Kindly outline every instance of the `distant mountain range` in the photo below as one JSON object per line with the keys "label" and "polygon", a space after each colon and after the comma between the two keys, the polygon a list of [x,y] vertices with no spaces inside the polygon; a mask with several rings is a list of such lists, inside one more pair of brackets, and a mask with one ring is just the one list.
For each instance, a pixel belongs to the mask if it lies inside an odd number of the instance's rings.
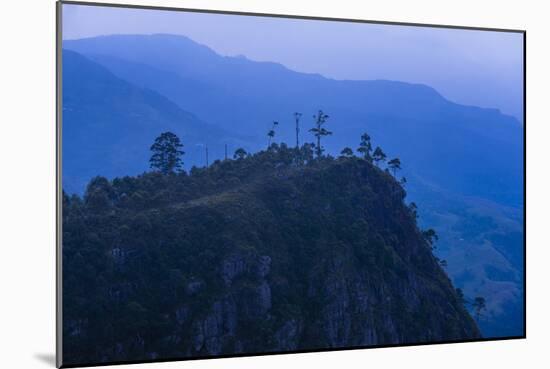
{"label": "distant mountain range", "polygon": [[139,87],[117,77],[104,67],[75,52],[63,50],[63,179],[65,191],[81,193],[91,177],[101,175],[109,177],[138,174],[148,169],[149,149],[155,138],[163,131],[172,131],[185,138],[186,164],[205,165],[205,145],[209,143],[213,157],[222,155],[224,143],[229,143],[233,146],[240,144],[237,134],[229,134],[219,128],[204,122],[191,113],[183,110],[177,105],[165,97],[150,89]]}
{"label": "distant mountain range", "polygon": [[516,174],[522,172],[522,127],[516,119],[494,110],[463,106],[448,101],[428,86],[389,81],[341,81],[328,79],[319,75],[296,73],[277,63],[255,62],[242,57],[225,57],[185,37],[169,35],[119,35],[64,42],[64,47],[82,53],[111,70],[116,75],[136,85],[152,89],[164,95],[186,110],[230,132],[254,136],[256,146],[251,145],[250,150],[262,147],[266,141],[267,128],[273,119],[281,122],[278,140],[293,142],[292,112],[299,111],[304,113],[302,140],[312,139],[306,131],[312,124],[311,114],[322,108],[331,116],[329,125],[335,136],[325,141],[328,149],[334,153],[344,146],[357,145],[361,132],[366,131],[392,155],[400,156],[411,172],[444,188],[470,195],[479,195],[505,204],[518,205],[522,203],[522,178]]}
{"label": "distant mountain range", "polygon": [[[324,141],[329,153],[336,155],[345,145],[356,149],[361,134],[366,131],[372,136],[375,145],[380,145],[390,157],[398,156],[403,164],[410,199],[420,203],[423,224],[437,223],[441,231],[441,254],[448,259],[450,276],[468,293],[485,295],[490,311],[482,325],[485,335],[521,335],[522,325],[502,329],[504,322],[519,321],[523,302],[522,279],[523,250],[522,235],[523,177],[523,127],[515,118],[502,114],[498,110],[459,105],[449,101],[428,86],[391,81],[346,81],[329,79],[320,75],[299,73],[275,63],[251,61],[244,57],[224,57],[184,36],[164,35],[116,35],[77,40],[64,41],[63,74],[64,186],[68,192],[82,192],[90,177],[99,174],[110,177],[136,174],[148,169],[149,147],[156,135],[165,130],[172,130],[181,136],[184,146],[186,167],[205,164],[204,145],[209,144],[210,160],[223,158],[226,143],[231,154],[238,146],[253,152],[267,145],[267,132],[272,121],[280,121],[275,142],[295,143],[293,112],[303,112],[301,142],[311,141],[312,116],[319,108],[331,115],[326,126],[335,133]],[[484,220],[472,225],[463,220],[477,218]],[[512,317],[505,314],[515,311]]]}

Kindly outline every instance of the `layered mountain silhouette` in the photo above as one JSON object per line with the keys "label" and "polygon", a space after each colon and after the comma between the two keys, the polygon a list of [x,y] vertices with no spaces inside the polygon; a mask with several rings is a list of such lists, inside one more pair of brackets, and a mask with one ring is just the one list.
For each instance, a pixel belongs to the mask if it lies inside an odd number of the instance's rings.
{"label": "layered mountain silhouette", "polygon": [[459,105],[448,101],[428,86],[389,81],[343,81],[327,79],[319,75],[294,72],[277,63],[251,61],[243,57],[225,57],[183,36],[163,35],[118,35],[64,42],[64,47],[85,54],[108,68],[117,75],[137,85],[154,89],[208,122],[233,132],[255,136],[259,147],[264,144],[266,129],[272,120],[288,123],[280,129],[280,139],[292,143],[292,112],[299,111],[305,113],[304,128],[312,125],[310,117],[320,107],[330,114],[333,137],[326,142],[327,148],[333,151],[356,142],[362,131],[366,131],[390,152],[399,153],[413,173],[444,188],[470,195],[480,195],[498,202],[517,206],[522,203],[522,178],[516,174],[522,172],[522,127],[516,119],[494,110]]}
{"label": "layered mountain silhouette", "polygon": [[115,35],[64,42],[64,110],[63,123],[64,145],[64,184],[68,192],[83,193],[85,185],[92,176],[99,174],[110,177],[136,174],[148,169],[149,146],[156,135],[165,130],[174,130],[184,142],[186,170],[193,165],[204,165],[204,145],[209,144],[211,161],[223,158],[224,145],[228,144],[230,155],[239,146],[253,153],[266,147],[268,130],[272,121],[280,121],[275,141],[294,144],[294,123],[292,115],[295,111],[303,112],[301,142],[311,142],[312,115],[320,108],[329,113],[328,128],[335,133],[324,142],[329,153],[336,155],[344,146],[357,147],[360,135],[366,131],[391,157],[398,156],[403,163],[409,197],[421,206],[421,221],[428,226],[437,225],[442,240],[439,252],[449,263],[449,273],[457,286],[463,288],[469,297],[479,294],[486,297],[490,313],[480,323],[485,336],[520,335],[523,329],[522,311],[523,219],[523,128],[515,118],[502,114],[498,110],[459,105],[449,101],[429,86],[391,81],[352,81],[334,80],[315,74],[298,73],[276,63],[251,61],[245,57],[225,57],[183,36],[164,35]]}
{"label": "layered mountain silhouette", "polygon": [[81,193],[90,178],[101,174],[109,177],[138,174],[148,169],[149,147],[160,132],[170,130],[185,138],[186,161],[188,165],[205,165],[205,145],[210,144],[210,152],[213,157],[221,155],[224,150],[224,143],[239,144],[238,136],[234,134],[230,135],[220,128],[206,123],[160,94],[150,89],[138,87],[116,76],[104,67],[75,52],[63,50],[63,181],[66,191]]}

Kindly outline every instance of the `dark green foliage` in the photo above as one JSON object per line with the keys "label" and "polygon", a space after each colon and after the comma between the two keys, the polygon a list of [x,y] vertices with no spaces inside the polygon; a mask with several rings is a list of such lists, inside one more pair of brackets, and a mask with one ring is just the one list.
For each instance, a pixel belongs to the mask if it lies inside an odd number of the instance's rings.
{"label": "dark green foliage", "polygon": [[[463,307],[455,290],[435,259],[410,210],[404,203],[405,191],[394,178],[367,161],[354,157],[333,158],[324,156],[314,160],[312,144],[305,144],[298,150],[274,143],[270,149],[251,155],[239,148],[236,160],[215,161],[209,168],[194,168],[191,172],[166,175],[156,172],[108,181],[100,176],[91,181],[84,198],[63,196],[63,260],[64,358],[67,363],[149,359],[154,355],[164,358],[244,352],[262,352],[350,346],[369,343],[364,337],[367,329],[376,330],[378,344],[474,338],[479,337],[477,327]],[[297,321],[297,341],[286,347],[275,339],[282,326]],[[267,284],[272,302],[265,309],[257,300]],[[258,260],[268,256],[271,261],[270,272],[259,275]],[[240,265],[250,265],[227,282],[224,275]],[[220,350],[196,341],[208,333],[209,342],[220,341]],[[352,328],[332,310],[352,301],[342,312]],[[221,320],[224,331],[212,337],[213,323]],[[225,306],[234,306],[220,316],[213,314]],[[209,327],[209,332],[197,333],[197,326]],[[225,315],[233,311],[237,314],[232,319]]]}
{"label": "dark green foliage", "polygon": [[174,173],[174,172],[183,170],[183,164],[182,157],[184,153],[182,149],[183,146],[178,136],[171,132],[165,132],[156,138],[154,143],[151,147],[152,155],[150,159],[150,169],[157,170],[164,174]]}

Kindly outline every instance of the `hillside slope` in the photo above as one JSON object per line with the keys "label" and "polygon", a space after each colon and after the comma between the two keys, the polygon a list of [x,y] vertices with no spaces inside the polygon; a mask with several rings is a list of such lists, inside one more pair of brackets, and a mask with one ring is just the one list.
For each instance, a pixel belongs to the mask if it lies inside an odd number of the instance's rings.
{"label": "hillside slope", "polygon": [[100,174],[111,178],[121,175],[137,175],[148,169],[148,148],[160,133],[168,130],[185,137],[185,149],[188,166],[204,163],[203,144],[211,143],[212,155],[222,155],[224,142],[239,142],[234,134],[230,136],[222,129],[202,121],[192,113],[187,112],[165,97],[152,90],[134,85],[117,77],[104,67],[77,53],[69,50],[63,50],[63,118],[62,123],[63,145],[63,183],[65,191],[82,193],[89,179]]}
{"label": "hillside slope", "polygon": [[[180,35],[116,35],[77,40],[65,41],[63,46],[81,52],[119,77],[140,86],[152,89],[169,98],[183,108],[231,132],[244,131],[249,138],[240,145],[250,151],[264,149],[270,122],[279,120],[276,142],[295,142],[292,112],[303,112],[301,142],[309,142],[313,137],[306,132],[312,125],[311,114],[321,108],[331,115],[328,124],[335,134],[324,142],[329,153],[337,154],[343,146],[356,147],[360,135],[366,131],[388,153],[399,156],[405,165],[403,174],[408,178],[409,200],[421,205],[422,214],[446,241],[437,256],[449,260],[448,271],[457,287],[461,287],[470,296],[484,296],[487,300],[487,311],[481,324],[485,336],[517,336],[523,334],[523,216],[523,128],[518,121],[493,109],[484,109],[456,104],[446,99],[428,86],[394,81],[350,81],[329,79],[319,75],[295,72],[277,63],[258,62],[242,57],[223,57],[207,47]],[[491,221],[469,222],[470,218],[487,218]],[[230,144],[230,150],[237,148]]]}
{"label": "hillside slope", "polygon": [[405,192],[390,174],[358,158],[321,159],[297,165],[291,149],[275,146],[268,150],[243,159],[217,162],[207,169],[197,169],[192,174],[164,175],[152,173],[109,181],[98,177],[90,183],[84,198],[65,196],[63,216],[64,314],[64,363],[73,363],[249,353],[470,339],[480,337],[477,326],[460,302],[450,281],[435,259],[410,210],[404,203]]}

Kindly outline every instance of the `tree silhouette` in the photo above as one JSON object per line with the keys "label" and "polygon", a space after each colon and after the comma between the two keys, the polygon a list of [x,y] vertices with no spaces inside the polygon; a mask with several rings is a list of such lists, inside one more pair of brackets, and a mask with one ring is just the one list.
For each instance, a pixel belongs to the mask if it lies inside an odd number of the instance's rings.
{"label": "tree silhouette", "polygon": [[379,146],[377,146],[374,151],[373,154],[373,159],[376,165],[378,166],[379,162],[384,162],[386,159],[386,155],[383,151]]}
{"label": "tree silhouette", "polygon": [[415,202],[411,202],[408,207],[411,214],[414,218],[414,219],[418,219],[418,211],[417,213],[418,208]]}
{"label": "tree silhouette", "polygon": [[402,177],[400,181],[401,186],[404,187],[405,187],[405,186],[407,182],[407,181],[406,177]]}
{"label": "tree silhouette", "polygon": [[152,155],[149,161],[151,169],[159,171],[164,174],[167,174],[182,170],[183,166],[182,156],[186,153],[182,150],[183,146],[178,136],[171,132],[165,132],[156,138],[154,143],[150,148]]}
{"label": "tree silhouette", "polygon": [[388,162],[388,165],[392,171],[395,177],[397,170],[401,170],[401,163],[399,158],[394,158]]}
{"label": "tree silhouette", "polygon": [[353,150],[351,148],[347,147],[345,147],[341,152],[341,156],[346,157],[352,157],[353,155]]}
{"label": "tree silhouette", "polygon": [[97,211],[97,212],[108,209],[112,205],[112,200],[114,196],[112,187],[108,179],[104,177],[98,176],[93,178],[92,178],[87,186],[86,191],[84,195],[84,203],[89,210],[93,211]]}
{"label": "tree silhouette", "polygon": [[314,152],[315,146],[313,143],[306,143],[301,147],[300,152],[300,160],[306,161],[307,162],[313,160],[314,156]]}
{"label": "tree silhouette", "polygon": [[299,112],[295,112],[294,115],[296,127],[295,126],[296,134],[296,149],[298,150],[300,146],[299,145],[299,135],[300,131],[299,122],[302,115],[303,114]]}
{"label": "tree silhouette", "polygon": [[233,157],[238,160],[243,159],[247,156],[247,152],[242,148],[238,148],[235,152]]}
{"label": "tree silhouette", "polygon": [[271,142],[275,135],[275,129],[276,127],[279,123],[277,121],[274,121],[271,128],[268,132],[268,150],[271,145]]}
{"label": "tree silhouette", "polygon": [[486,301],[484,297],[478,296],[479,297],[475,297],[474,302],[473,300],[472,306],[474,309],[476,316],[476,320],[479,324],[479,320],[482,314],[482,311],[486,309]]}
{"label": "tree silhouette", "polygon": [[313,116],[315,124],[315,127],[310,129],[309,131],[314,133],[314,135],[317,139],[316,152],[317,157],[321,157],[324,150],[321,144],[321,138],[325,136],[332,135],[332,132],[327,130],[323,127],[329,117],[328,115],[321,110],[319,110],[317,115]]}
{"label": "tree silhouette", "polygon": [[372,162],[372,158],[371,154],[372,150],[371,137],[366,133],[365,133],[361,136],[361,140],[359,148],[356,150],[362,155],[364,159],[370,162]]}
{"label": "tree silhouette", "polygon": [[467,302],[462,289],[460,288],[456,288],[457,299],[461,305],[465,305]]}
{"label": "tree silhouette", "polygon": [[432,248],[433,249],[435,249],[434,243],[435,245],[435,243],[439,238],[437,234],[434,230],[430,228],[422,232],[422,234],[424,238]]}

